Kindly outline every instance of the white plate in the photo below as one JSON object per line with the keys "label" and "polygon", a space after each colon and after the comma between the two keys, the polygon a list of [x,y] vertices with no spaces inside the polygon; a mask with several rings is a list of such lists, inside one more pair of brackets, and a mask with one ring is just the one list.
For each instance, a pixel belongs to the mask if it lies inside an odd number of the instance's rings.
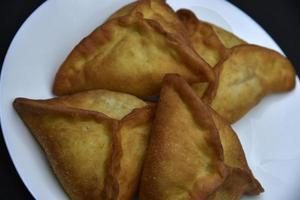
{"label": "white plate", "polygon": [[[50,169],[40,148],[12,108],[12,102],[16,97],[39,98],[52,98],[51,88],[56,70],[74,46],[85,36],[101,23],[114,11],[132,0],[113,0],[109,1],[89,0],[82,1],[76,0],[48,0],[30,16],[17,33],[9,49],[4,62],[1,76],[0,95],[0,103],[1,121],[4,137],[11,157],[17,170],[28,189],[36,199],[51,200],[68,199]],[[300,98],[299,79],[295,90],[286,94],[274,95],[266,98],[256,107],[234,126],[240,138],[247,156],[249,164],[256,176],[261,182],[265,189],[265,193],[255,198],[246,197],[242,199],[291,200],[300,198],[299,184],[300,172],[300,151],[299,144],[300,138],[299,129]],[[183,1],[169,0],[170,5],[175,9],[184,7],[194,10],[198,16],[232,31],[239,36],[249,42],[265,46],[281,52],[280,48],[262,28],[243,12],[226,1],[216,0],[187,0]]]}

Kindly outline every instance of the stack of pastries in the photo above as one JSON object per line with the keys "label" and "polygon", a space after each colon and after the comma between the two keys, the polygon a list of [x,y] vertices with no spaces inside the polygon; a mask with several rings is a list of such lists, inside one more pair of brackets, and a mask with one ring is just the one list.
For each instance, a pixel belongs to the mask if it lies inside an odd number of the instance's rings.
{"label": "stack of pastries", "polygon": [[[14,107],[32,134],[40,144],[58,180],[70,198],[74,200],[131,200],[136,194],[140,200],[238,200],[243,195],[257,195],[264,191],[262,187],[249,168],[240,141],[230,125],[241,118],[265,96],[272,93],[291,91],[295,86],[295,72],[291,63],[286,57],[270,49],[247,43],[233,34],[214,25],[200,20],[189,10],[181,9],[176,12],[164,0],[140,0],[120,8],[75,47],[60,67],[56,75],[52,92],[59,97],[47,100],[15,99]],[[151,96],[158,96],[160,100],[152,102],[145,101]]]}

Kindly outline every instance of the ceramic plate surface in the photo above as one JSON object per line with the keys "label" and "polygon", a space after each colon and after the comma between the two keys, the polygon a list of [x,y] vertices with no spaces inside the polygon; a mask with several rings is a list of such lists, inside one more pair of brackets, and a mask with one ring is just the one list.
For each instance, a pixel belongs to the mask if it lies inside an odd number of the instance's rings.
{"label": "ceramic plate surface", "polygon": [[[62,200],[68,198],[58,183],[49,166],[41,149],[13,109],[12,102],[16,97],[39,98],[49,98],[53,97],[51,90],[56,71],[68,54],[77,43],[99,25],[111,14],[117,9],[131,1],[129,0],[86,0],[82,1],[76,0],[48,0],[30,16],[19,30],[10,46],[3,65],[0,88],[0,109],[1,123],[5,140],[11,157],[17,170],[25,184],[36,199],[41,200]],[[265,188],[265,192],[257,197],[243,197],[243,200],[251,199],[264,200],[300,200],[299,182],[300,178],[300,149],[299,145],[300,137],[299,128],[300,96],[299,79],[293,92],[270,96],[266,98],[243,118],[233,126],[237,133],[243,145],[249,164],[255,175]],[[231,31],[248,42],[268,47],[283,53],[269,35],[255,22],[248,16],[240,10],[226,1],[218,0],[169,0],[168,3],[176,10],[180,8],[190,8],[202,19],[216,24]]]}

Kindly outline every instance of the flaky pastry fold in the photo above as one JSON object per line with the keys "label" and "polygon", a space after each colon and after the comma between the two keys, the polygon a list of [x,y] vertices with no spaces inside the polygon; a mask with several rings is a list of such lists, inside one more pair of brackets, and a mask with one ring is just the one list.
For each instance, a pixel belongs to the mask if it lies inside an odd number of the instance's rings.
{"label": "flaky pastry fold", "polygon": [[179,9],[176,14],[186,27],[192,44],[197,53],[207,61],[214,69],[216,79],[215,84],[208,86],[208,83],[197,83],[192,85],[199,96],[203,97],[203,100],[208,103],[222,116],[227,119],[230,123],[234,123],[247,113],[250,109],[260,102],[261,99],[268,94],[288,91],[294,88],[295,84],[295,72],[292,65],[288,59],[273,50],[255,45],[248,44],[233,34],[218,27],[212,24],[199,20],[192,11],[185,9]]}
{"label": "flaky pastry fold", "polygon": [[125,6],[124,6],[118,10],[109,17],[109,20],[115,18],[122,16],[130,15],[134,15],[137,13],[141,13],[145,19],[150,19],[155,21],[159,23],[166,32],[176,35],[176,37],[180,37],[184,40],[188,40],[188,37],[186,37],[187,32],[184,26],[180,20],[176,15],[175,11],[167,4],[165,0],[140,0],[133,2]]}
{"label": "flaky pastry fold", "polygon": [[227,167],[229,172],[227,178],[219,189],[207,199],[212,200],[239,200],[243,194],[252,195],[257,195],[264,191],[264,190],[260,184],[253,175],[247,163],[246,157],[241,144],[237,135],[231,127],[228,122],[212,109],[211,110],[212,117],[218,131],[223,149],[224,155],[224,162]]}
{"label": "flaky pastry fold", "polygon": [[113,151],[111,163],[109,170],[109,175],[106,183],[105,190],[105,199],[118,200],[131,200],[137,189],[141,174],[142,167],[148,144],[154,113],[155,110],[153,106],[148,106],[148,107],[137,109],[122,119],[116,132],[113,144]]}
{"label": "flaky pastry fold", "polygon": [[212,25],[206,22],[199,20],[193,12],[189,10],[185,9],[181,9],[176,12],[178,17],[182,22],[185,26],[188,34],[189,39],[193,47],[202,58],[213,67],[225,56],[227,49],[221,41],[214,29]]}
{"label": "flaky pastry fold", "polygon": [[211,25],[218,37],[221,41],[223,45],[227,48],[232,48],[232,47],[244,44],[246,44],[248,43],[237,36],[230,32],[213,24],[211,24]]}
{"label": "flaky pastry fold", "polygon": [[47,100],[40,100],[52,105],[61,105],[78,108],[80,109],[94,111],[98,112],[103,113],[109,117],[115,119],[120,120],[123,118],[135,109],[144,107],[150,104],[132,95],[118,92],[101,89],[98,90],[93,90],[82,92],[76,93],[72,95],[68,95],[54,98]]}
{"label": "flaky pastry fold", "polygon": [[245,44],[247,43],[235,35],[213,24],[198,19],[196,15],[190,10],[186,9],[179,9],[176,13],[178,17],[182,22],[185,25],[187,33],[193,47],[201,57],[213,67],[221,60],[225,57],[227,53],[227,49],[231,48],[238,45]]}

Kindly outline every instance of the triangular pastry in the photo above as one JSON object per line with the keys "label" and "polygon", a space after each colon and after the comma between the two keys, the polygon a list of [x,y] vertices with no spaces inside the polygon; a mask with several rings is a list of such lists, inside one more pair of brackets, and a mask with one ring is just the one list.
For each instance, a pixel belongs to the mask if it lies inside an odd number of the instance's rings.
{"label": "triangular pastry", "polygon": [[[217,79],[215,87],[209,96],[204,97],[208,103],[210,102],[211,107],[231,123],[234,123],[242,117],[264,97],[269,94],[290,91],[295,87],[295,71],[290,61],[285,57],[273,50],[254,45],[241,45],[232,48],[226,58],[214,68]],[[192,86],[201,97],[206,89],[206,84],[196,84]]]}
{"label": "triangular pastry", "polygon": [[242,147],[237,136],[228,123],[220,116],[208,106],[204,104],[184,80],[178,76],[172,75],[167,75],[161,92],[161,96],[152,130],[150,142],[147,153],[141,182],[140,195],[140,199],[208,199],[212,200],[239,199],[243,194],[256,195],[264,190],[259,183],[254,177],[248,166]]}
{"label": "triangular pastry", "polygon": [[183,80],[175,75],[167,75],[164,79],[164,83],[161,91],[154,122],[152,127],[151,136],[144,164],[139,194],[139,200],[194,199],[205,199],[217,190],[223,183],[227,176],[227,170],[224,162],[223,151],[218,132],[214,123],[209,109]]}
{"label": "triangular pastry", "polygon": [[107,174],[107,160],[111,154],[112,135],[115,124],[113,120],[99,113],[64,107],[65,106],[54,106],[39,102],[23,99],[18,99],[14,101],[14,106],[20,116],[43,149],[52,168],[59,181],[72,200],[81,200],[88,199],[92,200],[101,199],[105,178]]}
{"label": "triangular pastry", "polygon": [[192,11],[185,9],[181,9],[177,11],[177,15],[186,27],[192,44],[194,48],[200,56],[214,68],[216,79],[216,83],[209,88],[207,83],[198,83],[191,85],[200,97],[204,96],[204,101],[210,103],[213,108],[222,116],[232,123],[236,122],[254,106],[265,96],[271,93],[288,91],[295,87],[295,72],[289,60],[275,51],[262,47],[254,45],[248,45],[236,36],[214,25],[199,20]]}
{"label": "triangular pastry", "polygon": [[[130,200],[137,189],[137,184],[140,176],[141,168],[148,140],[154,109],[153,105],[149,105],[136,97],[126,94],[103,90],[95,90],[47,100],[32,100],[21,98],[15,100],[14,105],[20,116],[41,145],[55,173],[65,190],[72,199],[107,199]],[[118,121],[109,117],[120,119]]]}
{"label": "triangular pastry", "polygon": [[179,74],[186,79],[189,83],[206,81],[210,82],[214,82],[214,73],[208,64],[191,48],[186,40],[172,33],[166,32],[158,22],[150,19],[144,19],[142,13],[138,12],[131,15],[127,15],[109,20],[95,30],[75,47],[57,72],[53,89],[54,94],[59,95],[68,94],[91,89],[107,89],[129,93],[139,96],[149,96],[158,94],[163,77],[167,73],[174,73]]}

